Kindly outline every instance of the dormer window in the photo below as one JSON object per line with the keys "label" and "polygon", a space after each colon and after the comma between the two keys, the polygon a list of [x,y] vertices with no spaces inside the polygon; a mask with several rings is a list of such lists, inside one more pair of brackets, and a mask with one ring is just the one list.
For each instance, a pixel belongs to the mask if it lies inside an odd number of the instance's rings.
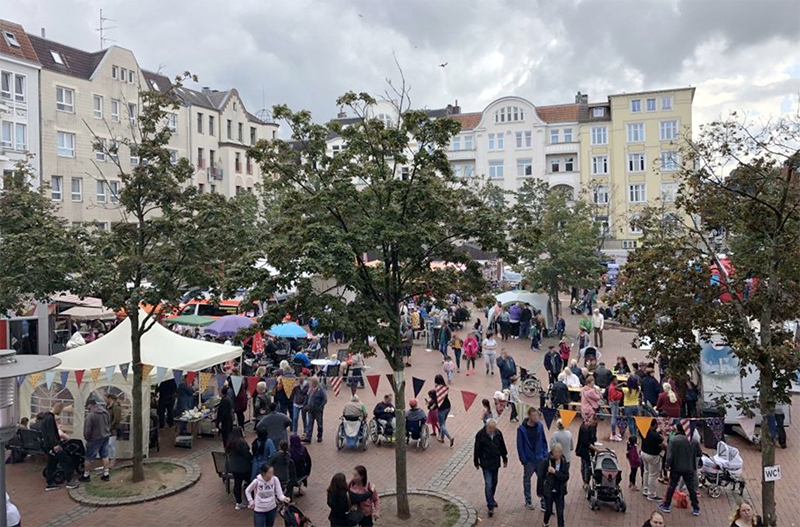
{"label": "dormer window", "polygon": [[153,89],[158,91],[159,89],[159,87],[156,81],[155,80],[151,80],[150,82],[151,86]]}
{"label": "dormer window", "polygon": [[494,123],[502,123],[519,122],[524,121],[525,117],[523,108],[515,106],[510,106],[501,108],[495,112],[494,119]]}
{"label": "dormer window", "polygon": [[64,61],[63,58],[59,52],[50,49],[50,53],[52,57],[56,64],[60,65],[64,65]]}
{"label": "dormer window", "polygon": [[387,114],[381,113],[382,114],[378,114],[375,118],[380,121],[384,124],[385,128],[391,128],[393,124],[393,122],[391,116]]}
{"label": "dormer window", "polygon": [[599,117],[604,117],[605,112],[603,107],[596,107],[592,108],[592,116],[596,118]]}
{"label": "dormer window", "polygon": [[5,30],[4,35],[5,39],[8,45],[12,47],[19,48],[21,47],[14,34],[10,32],[6,31]]}

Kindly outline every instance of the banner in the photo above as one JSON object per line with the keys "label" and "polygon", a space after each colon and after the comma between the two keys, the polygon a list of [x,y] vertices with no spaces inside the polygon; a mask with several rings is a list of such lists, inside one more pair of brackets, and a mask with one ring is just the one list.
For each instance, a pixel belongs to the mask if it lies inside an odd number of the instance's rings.
{"label": "banner", "polygon": [[146,364],[142,364],[141,366],[142,370],[142,381],[144,382],[148,382],[148,379],[151,372],[153,368],[153,365]]}
{"label": "banner", "polygon": [[252,340],[252,350],[254,354],[262,354],[265,350],[265,345],[262,333],[260,332],[255,333]]}
{"label": "banner", "polygon": [[34,372],[29,375],[32,387],[35,389],[38,386],[39,380],[41,377],[41,372]]}
{"label": "banner", "polygon": [[116,368],[116,366],[106,366],[105,370],[106,375],[108,384],[111,385],[113,380],[113,378]]}
{"label": "banner", "polygon": [[85,371],[86,370],[76,370],[74,373],[77,385],[80,388]]}
{"label": "banner", "polygon": [[249,395],[252,397],[254,396],[257,389],[257,385],[260,380],[260,378],[256,376],[248,376],[248,380],[247,387]]}
{"label": "banner", "polygon": [[231,379],[232,387],[234,391],[234,395],[238,395],[242,385],[243,381],[243,377],[241,376],[231,376]]}
{"label": "banner", "polygon": [[560,418],[561,418],[565,428],[568,428],[573,421],[577,413],[575,410],[560,409],[559,412]]}
{"label": "banner", "polygon": [[90,371],[91,379],[92,384],[97,384],[101,372],[101,368],[92,368]]}
{"label": "banner", "polygon": [[129,370],[129,363],[122,363],[124,364],[119,364],[119,368],[122,375],[125,380],[127,381],[127,377]]}
{"label": "banner", "polygon": [[338,397],[340,393],[342,382],[342,378],[338,376],[331,378],[331,385],[333,389],[335,396]]}
{"label": "banner", "polygon": [[374,395],[377,396],[377,392],[380,380],[380,375],[367,375],[366,378],[372,390]]}
{"label": "banner", "polygon": [[425,383],[425,380],[414,377],[412,377],[412,381],[414,394],[415,398],[418,397],[419,394],[423,387]]}
{"label": "banner", "polygon": [[156,382],[157,385],[160,385],[166,375],[167,369],[166,367],[162,367],[158,366],[156,369],[157,373]]}
{"label": "banner", "polygon": [[173,377],[176,384],[177,385],[181,384],[183,372],[182,370],[173,370]]}
{"label": "banner", "polygon": [[637,428],[642,437],[646,436],[650,428],[651,424],[654,419],[653,417],[638,416],[634,416],[634,420]]}
{"label": "banner", "polygon": [[192,386],[196,377],[196,372],[192,371],[186,373],[187,384],[188,386]]}
{"label": "banner", "polygon": [[66,385],[68,380],[69,372],[65,371],[60,373],[60,381],[61,387],[62,389],[66,388]]}
{"label": "banner", "polygon": [[45,382],[48,390],[50,390],[54,381],[56,373],[55,371],[49,371],[45,372]]}
{"label": "banner", "polygon": [[557,412],[554,408],[544,407],[540,409],[543,417],[546,425],[548,429],[550,429],[553,421],[557,413]]}
{"label": "banner", "polygon": [[468,412],[470,408],[474,402],[477,397],[477,393],[461,390],[462,400],[465,408],[465,412]]}
{"label": "banner", "polygon": [[208,386],[211,380],[212,373],[205,372],[201,372],[199,376],[199,380],[200,384],[199,386],[200,392],[204,392]]}

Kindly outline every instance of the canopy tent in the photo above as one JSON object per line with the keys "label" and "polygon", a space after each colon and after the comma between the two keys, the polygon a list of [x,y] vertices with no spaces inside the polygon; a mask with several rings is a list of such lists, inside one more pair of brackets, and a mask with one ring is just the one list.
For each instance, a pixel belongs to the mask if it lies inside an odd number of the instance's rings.
{"label": "canopy tent", "polygon": [[[26,416],[46,410],[57,401],[74,404],[75,411],[72,416],[61,417],[69,421],[72,437],[82,438],[85,402],[91,395],[100,396],[112,391],[122,399],[123,415],[129,419],[133,382],[130,319],[125,318],[117,327],[101,338],[89,344],[60,353],[61,365],[53,370],[53,377],[49,381],[45,375],[39,376],[35,387],[31,383],[32,375],[22,384],[20,397],[21,415]],[[185,372],[195,372],[241,357],[242,348],[183,337],[156,323],[141,339],[141,351],[142,363],[153,366],[147,382],[143,386],[143,419],[145,424],[143,432],[144,444],[148,444],[150,416],[150,387],[158,381],[172,379],[174,370]],[[131,457],[132,453],[132,443],[129,437],[117,441],[117,455],[121,458]],[[79,387],[74,373],[81,371],[85,373]],[[95,383],[92,379],[92,368],[101,371]],[[66,384],[62,385],[62,372],[66,374]],[[127,378],[123,376],[121,366],[127,369]]]}
{"label": "canopy tent", "polygon": [[169,318],[164,321],[167,324],[175,324],[185,326],[195,326],[200,327],[209,325],[215,322],[215,318],[199,315],[181,315]]}
{"label": "canopy tent", "polygon": [[116,319],[116,314],[114,310],[107,309],[100,307],[74,306],[59,313],[59,316],[67,316],[77,321],[104,320],[112,320]]}
{"label": "canopy tent", "polygon": [[532,308],[542,312],[545,318],[547,328],[551,330],[554,326],[554,320],[552,310],[548,296],[544,294],[531,292],[524,290],[514,290],[501,293],[496,295],[496,300],[506,307],[514,303],[528,303]]}

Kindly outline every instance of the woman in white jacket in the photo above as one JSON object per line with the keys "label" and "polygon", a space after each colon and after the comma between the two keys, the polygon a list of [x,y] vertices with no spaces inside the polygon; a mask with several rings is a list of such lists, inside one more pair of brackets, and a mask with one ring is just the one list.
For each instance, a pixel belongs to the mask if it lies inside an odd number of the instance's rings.
{"label": "woman in white jacket", "polygon": [[266,464],[261,467],[261,472],[248,486],[245,490],[249,508],[254,509],[254,527],[273,527],[277,513],[278,502],[281,501],[287,503],[291,500],[284,495],[279,479],[274,474],[274,470],[272,466]]}

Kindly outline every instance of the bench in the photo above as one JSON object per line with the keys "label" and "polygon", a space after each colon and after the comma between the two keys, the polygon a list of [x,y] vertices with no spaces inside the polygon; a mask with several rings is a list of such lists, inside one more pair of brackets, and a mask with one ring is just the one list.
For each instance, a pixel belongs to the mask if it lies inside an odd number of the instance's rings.
{"label": "bench", "polygon": [[30,455],[46,455],[47,451],[44,446],[44,441],[42,433],[39,430],[19,428],[12,439],[6,446],[7,449]]}
{"label": "bench", "polygon": [[215,470],[224,483],[226,491],[226,494],[230,494],[231,481],[233,480],[233,474],[228,471],[227,466],[227,454],[224,452],[212,452],[212,456],[214,464]]}

